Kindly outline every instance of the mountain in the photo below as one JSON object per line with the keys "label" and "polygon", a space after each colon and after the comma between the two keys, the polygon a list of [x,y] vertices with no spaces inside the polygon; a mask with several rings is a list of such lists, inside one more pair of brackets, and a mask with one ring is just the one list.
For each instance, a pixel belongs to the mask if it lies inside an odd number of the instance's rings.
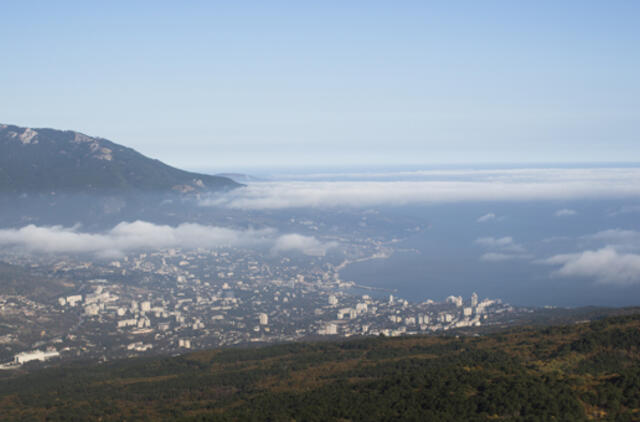
{"label": "mountain", "polygon": [[484,336],[411,336],[396,338],[369,338],[335,342],[297,343],[255,348],[233,348],[197,352],[179,357],[134,359],[93,365],[77,364],[18,373],[0,372],[0,416],[4,420],[102,420],[261,421],[526,421],[638,420],[640,412],[640,316],[637,309],[629,309],[632,314],[562,326],[511,329]]}
{"label": "mountain", "polygon": [[180,170],[145,156],[132,149],[101,138],[92,137],[78,132],[49,129],[36,129],[0,124],[0,193],[59,193],[82,192],[86,193],[117,192],[180,192],[184,193],[234,189],[242,185],[228,178],[189,172]]}

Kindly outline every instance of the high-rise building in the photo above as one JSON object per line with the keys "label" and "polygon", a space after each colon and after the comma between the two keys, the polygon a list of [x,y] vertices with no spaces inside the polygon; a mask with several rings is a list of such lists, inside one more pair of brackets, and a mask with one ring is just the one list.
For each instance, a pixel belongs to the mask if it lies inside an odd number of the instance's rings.
{"label": "high-rise building", "polygon": [[471,297],[471,307],[475,308],[477,306],[478,302],[478,296],[476,292],[474,292]]}

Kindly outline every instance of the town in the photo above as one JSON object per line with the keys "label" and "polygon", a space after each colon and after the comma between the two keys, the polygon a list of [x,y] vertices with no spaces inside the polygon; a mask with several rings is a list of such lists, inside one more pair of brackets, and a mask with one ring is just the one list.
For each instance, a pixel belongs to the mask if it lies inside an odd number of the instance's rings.
{"label": "town", "polygon": [[[184,250],[174,249],[128,255],[115,260],[88,261],[77,258],[30,258],[31,266],[68,280],[63,294],[42,301],[18,295],[0,295],[0,315],[4,326],[0,338],[2,369],[11,369],[36,361],[85,359],[106,360],[150,354],[177,354],[192,350],[256,343],[268,343],[320,338],[363,336],[401,336],[488,325],[515,309],[499,300],[481,299],[475,293],[468,299],[452,295],[442,302],[428,301],[417,303],[380,291],[367,291],[351,282],[341,280],[339,272],[349,261],[338,262],[323,256],[281,256],[265,251],[227,248],[215,250]],[[378,243],[360,251],[361,255],[382,256],[390,251]],[[12,259],[25,264],[26,257]]]}

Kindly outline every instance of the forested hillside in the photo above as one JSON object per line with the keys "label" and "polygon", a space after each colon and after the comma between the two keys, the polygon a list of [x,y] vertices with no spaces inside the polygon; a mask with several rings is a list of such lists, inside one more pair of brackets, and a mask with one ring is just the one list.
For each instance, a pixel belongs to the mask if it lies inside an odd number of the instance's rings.
{"label": "forested hillside", "polygon": [[272,421],[368,421],[377,420],[454,421],[515,420],[521,421],[640,420],[640,313],[586,323],[546,328],[514,329],[486,336],[465,337],[445,336],[359,339],[339,342],[297,343],[249,349],[229,349],[200,352],[178,357],[113,362],[95,366],[80,365],[40,370],[26,375],[4,375],[0,383],[0,415],[5,420],[174,420],[197,421],[267,420]]}

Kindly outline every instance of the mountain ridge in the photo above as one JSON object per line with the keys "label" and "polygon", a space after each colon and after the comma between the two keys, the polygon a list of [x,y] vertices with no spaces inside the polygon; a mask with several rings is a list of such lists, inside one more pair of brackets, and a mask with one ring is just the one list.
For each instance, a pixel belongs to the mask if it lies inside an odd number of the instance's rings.
{"label": "mountain ridge", "polygon": [[242,185],[228,178],[185,171],[168,165],[156,159],[149,158],[133,149],[99,137],[92,137],[76,131],[45,128],[31,128],[5,124],[0,124],[0,192],[17,194],[28,193],[67,192],[145,192],[167,192],[192,193],[233,189]]}

